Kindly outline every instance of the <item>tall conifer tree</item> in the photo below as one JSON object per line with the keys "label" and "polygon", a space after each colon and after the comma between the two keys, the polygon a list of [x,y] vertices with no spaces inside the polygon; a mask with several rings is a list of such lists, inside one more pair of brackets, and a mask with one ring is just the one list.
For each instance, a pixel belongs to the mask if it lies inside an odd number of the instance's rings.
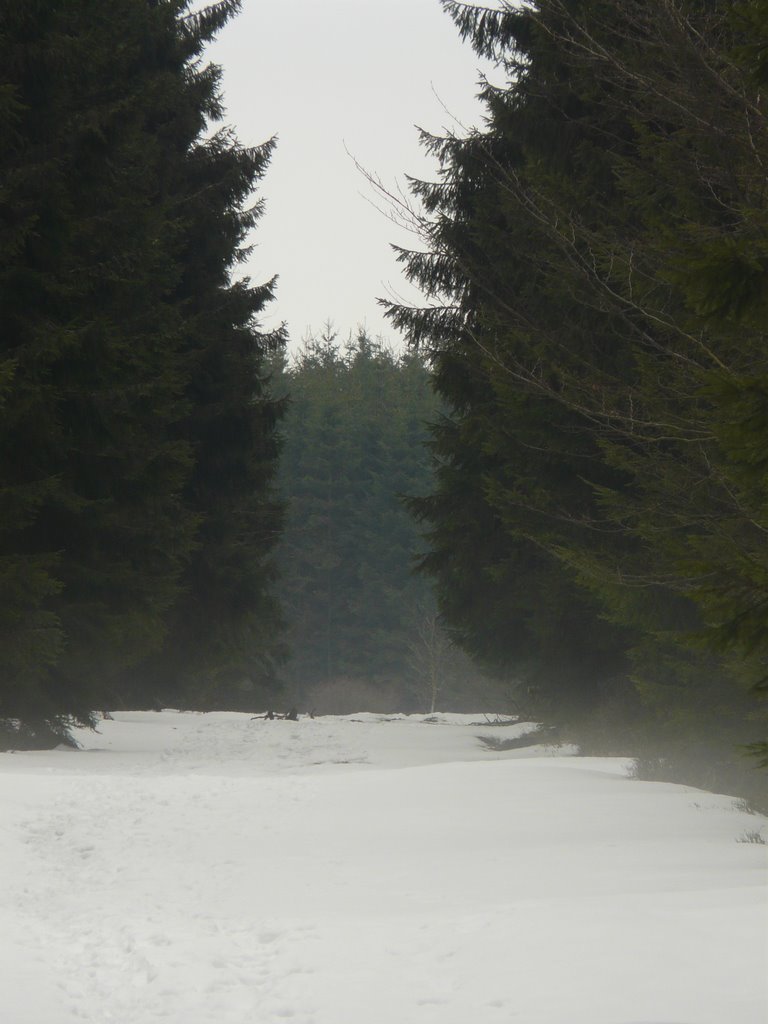
{"label": "tall conifer tree", "polygon": [[[86,720],[91,708],[117,699],[129,667],[163,646],[169,614],[178,605],[184,575],[215,505],[192,487],[203,463],[203,442],[187,425],[210,400],[200,393],[201,372],[218,392],[218,402],[241,410],[260,389],[258,362],[264,346],[252,320],[270,292],[229,282],[242,237],[252,218],[240,207],[267,159],[268,149],[246,152],[225,134],[203,142],[207,126],[221,116],[217,69],[201,64],[202,47],[239,7],[228,0],[193,16],[183,0],[121,0],[107,6],[91,0],[58,5],[32,0],[2,7],[0,30],[3,81],[0,87],[0,304],[3,461],[0,473],[0,573],[8,583],[0,597],[4,666],[0,684],[0,718],[58,723],[71,714]],[[266,396],[252,421],[266,463],[274,456],[271,406]],[[197,244],[209,232],[219,245],[212,260],[198,257]],[[217,346],[221,353],[248,350],[233,373],[230,356],[210,357]],[[264,488],[254,497],[250,477],[248,501],[271,505]],[[243,532],[239,509],[233,509],[228,529]],[[209,190],[210,204],[201,203],[201,185]],[[203,351],[214,364],[201,371]],[[227,390],[236,374],[240,391]]]}
{"label": "tall conifer tree", "polygon": [[[593,679],[622,673],[622,651],[631,651],[645,678],[642,694],[675,729],[687,721],[739,737],[748,737],[757,708],[738,681],[764,650],[765,507],[758,469],[764,444],[761,392],[765,349],[762,323],[765,133],[755,76],[761,74],[754,25],[765,27],[764,5],[584,0],[542,0],[522,6],[502,3],[499,10],[443,0],[459,29],[505,78],[484,90],[488,125],[468,138],[425,139],[441,159],[442,177],[436,184],[416,183],[427,252],[401,254],[408,271],[432,302],[423,310],[393,309],[394,319],[433,354],[437,384],[453,411],[436,436],[444,464],[437,493],[420,507],[432,529],[433,551],[426,562],[440,581],[443,604],[467,645],[518,665],[547,666],[542,636],[565,652],[565,686],[578,689],[580,664]],[[471,614],[483,586],[500,601],[498,630],[488,632]],[[736,657],[727,667],[699,654],[693,637],[729,643]],[[496,543],[474,562],[467,542],[475,520]],[[558,628],[576,604],[576,633]]]}

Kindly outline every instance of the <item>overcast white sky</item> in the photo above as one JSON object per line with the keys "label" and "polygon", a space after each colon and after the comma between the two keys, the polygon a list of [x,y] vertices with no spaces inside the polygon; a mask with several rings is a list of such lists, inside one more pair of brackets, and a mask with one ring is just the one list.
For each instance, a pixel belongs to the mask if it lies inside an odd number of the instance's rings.
{"label": "overcast white sky", "polygon": [[345,149],[390,186],[405,174],[433,178],[435,165],[420,151],[415,124],[438,134],[456,118],[464,124],[477,123],[483,114],[477,100],[478,60],[436,0],[243,0],[243,11],[223,31],[207,55],[224,69],[226,122],[234,126],[242,144],[257,144],[276,134],[280,141],[260,191],[268,207],[253,237],[256,247],[246,270],[255,283],[279,274],[277,297],[263,323],[267,328],[286,320],[295,347],[310,327],[316,331],[330,318],[344,334],[360,322],[397,345],[402,342],[385,320],[376,299],[396,292],[411,299],[418,295],[405,285],[388,243],[409,244],[407,237],[370,204],[375,197]]}

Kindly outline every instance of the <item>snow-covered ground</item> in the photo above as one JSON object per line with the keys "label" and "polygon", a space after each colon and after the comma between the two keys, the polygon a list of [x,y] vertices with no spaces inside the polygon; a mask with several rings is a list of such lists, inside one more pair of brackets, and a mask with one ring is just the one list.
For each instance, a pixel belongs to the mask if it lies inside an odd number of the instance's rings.
{"label": "snow-covered ground", "polygon": [[78,736],[82,750],[0,754],[0,1020],[5,1024],[280,1024],[764,1024],[768,1019],[768,899],[765,845],[739,840],[768,828],[767,820],[738,809],[733,799],[673,785],[631,781],[621,759],[583,758],[541,747],[496,753],[479,743],[479,735],[510,738],[524,727],[477,726],[478,716],[399,717],[367,715],[288,722],[252,721],[242,714],[123,713]]}

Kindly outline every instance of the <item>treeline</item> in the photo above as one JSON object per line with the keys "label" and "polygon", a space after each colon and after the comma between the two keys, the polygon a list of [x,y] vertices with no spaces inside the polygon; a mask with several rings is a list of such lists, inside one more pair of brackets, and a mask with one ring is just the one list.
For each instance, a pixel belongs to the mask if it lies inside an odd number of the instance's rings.
{"label": "treeline", "polygon": [[246,236],[261,212],[249,199],[266,166],[273,143],[246,149],[221,122],[220,69],[202,60],[203,47],[239,8],[237,0],[222,0],[195,14],[186,0],[67,0],[25,0],[0,7],[0,719],[14,746],[63,731],[69,716],[88,722],[94,707],[147,705],[159,700],[211,706],[270,677],[277,609],[270,590],[269,552],[278,534],[282,513],[270,490],[277,453],[275,426],[281,409],[266,388],[261,363],[284,339],[259,331],[256,319],[271,297],[272,283],[256,287],[231,276],[244,256]]}
{"label": "treeline", "polygon": [[725,787],[744,747],[768,765],[764,695],[768,689],[768,382],[765,327],[768,310],[768,135],[761,92],[768,82],[768,0],[538,0],[494,9],[441,0],[461,33],[495,69],[483,88],[485,127],[466,134],[422,139],[441,167],[437,182],[414,182],[411,216],[424,244],[399,258],[425,296],[424,308],[390,307],[391,321],[411,339],[411,352],[398,356],[361,333],[343,346],[330,330],[287,362],[283,334],[258,328],[273,282],[254,287],[236,276],[261,207],[250,204],[273,144],[247,149],[221,123],[220,71],[203,60],[204,47],[238,10],[240,0],[221,0],[194,14],[190,0],[28,1],[0,6],[0,729],[11,744],[50,742],[102,706],[257,707],[280,685],[306,700],[324,688],[327,701],[430,708],[442,693],[457,707],[477,680],[455,644],[497,679],[511,679],[521,708],[565,727],[589,749],[667,759],[691,782]]}
{"label": "treeline", "polygon": [[513,672],[543,714],[572,726],[597,749],[658,751],[685,766],[697,752],[701,763],[727,774],[745,744],[766,763],[764,695],[768,654],[768,393],[766,315],[768,308],[768,128],[761,93],[768,79],[768,2],[674,0],[543,0],[495,9],[441,0],[461,33],[494,68],[483,88],[485,126],[462,136],[422,138],[441,165],[439,181],[414,183],[414,218],[425,250],[399,253],[408,275],[427,296],[425,308],[390,307],[391,319],[429,359],[448,415],[432,428],[438,486],[416,505],[432,543],[423,563],[438,584],[440,609],[464,648],[491,667]]}
{"label": "treeline", "polygon": [[290,361],[282,354],[271,361],[275,392],[288,398],[288,409],[281,427],[283,446],[279,475],[280,494],[287,507],[285,531],[274,557],[279,571],[278,592],[286,622],[288,658],[283,670],[287,693],[301,705],[328,713],[367,710],[429,710],[436,699],[453,704],[477,695],[478,675],[461,652],[453,648],[438,621],[430,585],[413,571],[424,546],[418,526],[406,507],[405,498],[427,494],[434,482],[427,447],[428,423],[440,414],[425,362],[417,353],[397,353],[360,330],[343,342],[330,324],[319,337],[310,337]]}

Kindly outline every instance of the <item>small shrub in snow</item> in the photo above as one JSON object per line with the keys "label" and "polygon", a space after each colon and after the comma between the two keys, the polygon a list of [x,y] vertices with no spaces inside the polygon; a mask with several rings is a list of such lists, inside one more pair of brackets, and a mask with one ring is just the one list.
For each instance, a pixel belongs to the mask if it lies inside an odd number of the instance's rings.
{"label": "small shrub in snow", "polygon": [[757,812],[747,799],[743,798],[738,798],[733,801],[733,808],[737,811],[753,815]]}
{"label": "small shrub in snow", "polygon": [[749,830],[737,839],[737,842],[751,844],[768,845],[759,830]]}
{"label": "small shrub in snow", "polygon": [[628,777],[641,781],[666,781],[668,777],[667,772],[667,760],[662,757],[647,756],[635,758],[627,771]]}

